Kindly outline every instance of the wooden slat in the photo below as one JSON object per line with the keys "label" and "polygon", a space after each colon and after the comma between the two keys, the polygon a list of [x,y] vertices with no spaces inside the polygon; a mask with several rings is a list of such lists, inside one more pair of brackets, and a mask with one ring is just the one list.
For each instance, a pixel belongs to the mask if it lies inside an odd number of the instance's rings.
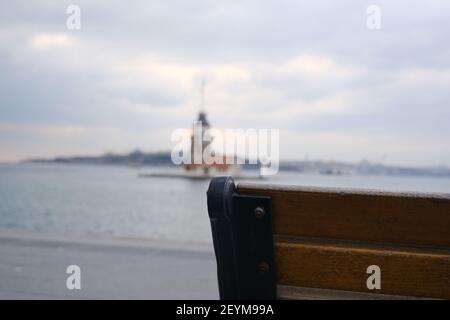
{"label": "wooden slat", "polygon": [[297,287],[281,285],[277,285],[277,298],[284,300],[412,300],[435,299],[433,298],[425,298],[408,296],[390,295],[361,292],[338,290],[301,287]]}
{"label": "wooden slat", "polygon": [[385,243],[397,243],[409,245],[425,245],[450,247],[450,194],[429,194],[395,193],[333,189],[260,185],[254,184],[238,184],[238,192],[244,194],[267,195],[272,197],[274,233],[280,235],[380,242]]}
{"label": "wooden slat", "polygon": [[[396,295],[450,299],[450,252],[443,250],[428,250],[385,248],[335,245],[327,243],[312,243],[277,240],[275,244],[275,252],[277,283],[281,285],[354,291]],[[366,270],[369,265],[378,265],[381,269],[381,290],[368,290],[366,284],[368,276]]]}

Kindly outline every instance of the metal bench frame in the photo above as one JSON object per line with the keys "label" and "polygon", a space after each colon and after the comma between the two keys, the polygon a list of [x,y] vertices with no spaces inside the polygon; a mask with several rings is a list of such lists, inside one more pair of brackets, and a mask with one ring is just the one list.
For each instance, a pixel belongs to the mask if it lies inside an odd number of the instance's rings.
{"label": "metal bench frame", "polygon": [[225,300],[236,299],[276,299],[277,295],[276,288],[276,276],[275,269],[272,224],[271,198],[266,196],[251,196],[238,194],[232,177],[221,177],[212,179],[206,195],[216,257],[220,298]]}

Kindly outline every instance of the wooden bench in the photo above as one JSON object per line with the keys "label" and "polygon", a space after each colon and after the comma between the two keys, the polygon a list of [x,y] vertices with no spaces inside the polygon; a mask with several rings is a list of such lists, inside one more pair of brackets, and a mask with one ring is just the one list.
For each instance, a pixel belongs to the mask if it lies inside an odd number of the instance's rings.
{"label": "wooden bench", "polygon": [[231,177],[212,178],[207,194],[208,208],[211,225],[218,272],[220,299],[265,299],[336,298],[340,299],[403,298],[450,298],[450,194],[436,194],[397,193],[253,184],[244,183],[236,185]]}

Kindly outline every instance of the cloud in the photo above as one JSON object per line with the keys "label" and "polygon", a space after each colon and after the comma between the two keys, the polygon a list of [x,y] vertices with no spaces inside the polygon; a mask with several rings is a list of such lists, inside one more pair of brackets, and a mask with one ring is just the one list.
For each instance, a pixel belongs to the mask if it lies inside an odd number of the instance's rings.
{"label": "cloud", "polygon": [[66,47],[70,46],[73,42],[73,38],[65,34],[47,34],[44,33],[33,36],[30,42],[32,47],[38,49],[48,49],[53,48]]}
{"label": "cloud", "polygon": [[206,104],[211,123],[216,127],[278,128],[287,139],[281,156],[300,157],[304,155],[357,161],[366,156],[374,158],[388,152],[393,162],[405,164],[450,164],[450,151],[446,142],[450,136],[449,120],[450,46],[447,41],[450,28],[450,4],[446,1],[431,1],[426,5],[418,1],[381,1],[382,30],[372,32],[366,28],[366,7],[372,3],[317,1],[313,3],[293,1],[229,1],[220,3],[203,0],[137,1],[130,3],[79,0],[82,20],[80,31],[66,30],[66,9],[70,1],[55,2],[47,0],[32,3],[20,0],[6,3],[0,14],[0,133],[0,149],[18,159],[33,154],[53,156],[62,152],[66,154],[121,150],[138,147],[170,149],[170,130],[189,126],[199,108],[199,87],[203,78],[207,79]]}
{"label": "cloud", "polygon": [[0,123],[0,132],[7,133],[11,133],[13,132],[18,133],[22,133],[27,132],[30,134],[37,134],[49,137],[71,137],[83,134],[87,131],[87,127],[77,126],[68,126],[46,125],[40,125],[20,124]]}
{"label": "cloud", "polygon": [[338,65],[334,60],[329,57],[324,56],[310,55],[303,54],[290,60],[281,67],[285,72],[294,73],[298,73],[306,75],[313,78],[324,78],[347,77],[351,76],[354,72],[351,68]]}

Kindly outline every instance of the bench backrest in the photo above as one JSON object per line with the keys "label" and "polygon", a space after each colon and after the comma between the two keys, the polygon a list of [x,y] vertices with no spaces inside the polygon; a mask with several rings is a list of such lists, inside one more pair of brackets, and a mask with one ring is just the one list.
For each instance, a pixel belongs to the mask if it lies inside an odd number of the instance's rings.
{"label": "bench backrest", "polygon": [[[220,294],[223,299],[285,298],[304,297],[305,288],[340,290],[342,298],[347,291],[356,292],[373,294],[438,298],[450,298],[450,194],[387,193],[366,191],[248,184],[235,185],[231,177],[213,178],[208,191],[208,209],[211,220],[218,270]],[[330,297],[337,297],[333,291]],[[309,291],[310,296],[318,295]]]}

